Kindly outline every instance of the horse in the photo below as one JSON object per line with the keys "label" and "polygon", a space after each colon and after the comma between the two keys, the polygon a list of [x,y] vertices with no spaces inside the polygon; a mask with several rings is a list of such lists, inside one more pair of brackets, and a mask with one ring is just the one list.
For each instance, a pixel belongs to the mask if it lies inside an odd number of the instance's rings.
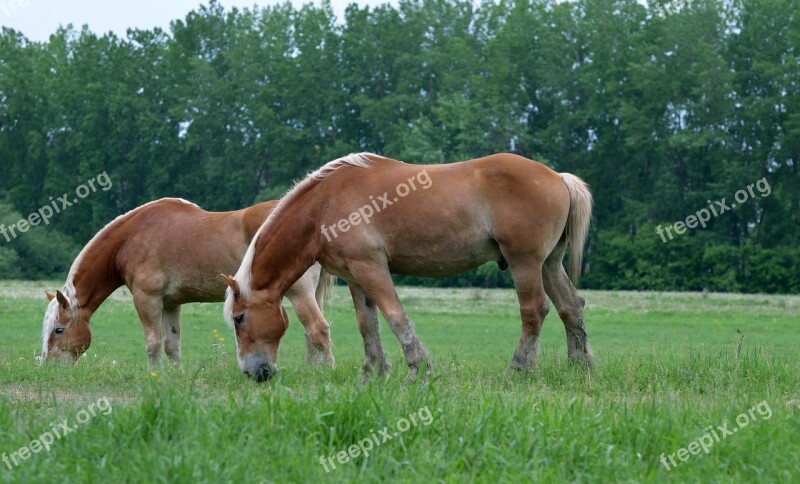
{"label": "horse", "polygon": [[[280,202],[255,235],[235,276],[229,277],[223,316],[236,334],[238,363],[242,372],[262,382],[274,374],[279,343],[287,325],[279,298],[308,267],[318,261],[325,270],[344,279],[348,283],[365,349],[363,375],[366,379],[374,370],[382,376],[389,368],[380,337],[376,306],[401,344],[412,381],[423,368],[426,376],[433,366],[428,351],[421,342],[392,284],[391,273],[425,277],[449,277],[494,260],[501,268],[510,268],[519,303],[522,326],[521,336],[510,366],[524,371],[537,367],[540,330],[552,299],[565,326],[570,361],[591,365],[593,358],[586,334],[583,313],[585,302],[576,289],[582,265],[583,249],[591,217],[592,197],[586,183],[572,174],[556,172],[539,163],[513,154],[497,154],[474,160],[438,165],[414,165],[364,152],[329,162],[294,186]],[[570,278],[561,262],[570,248]]]}
{"label": "horse", "polygon": [[[181,305],[194,302],[222,302],[227,285],[221,275],[238,267],[251,239],[278,201],[264,202],[242,210],[227,212],[208,212],[183,199],[165,198],[148,203],[119,216],[96,234],[74,260],[64,286],[55,295],[45,292],[49,302],[44,316],[41,361],[56,360],[74,363],[91,345],[90,319],[99,306],[117,289],[124,285],[129,288],[143,328],[150,369],[159,366],[163,349],[172,364],[179,364],[181,355]],[[291,286],[286,294],[304,328],[310,365],[334,367],[328,323],[321,312],[325,293],[332,285],[332,277],[315,264],[309,267]]]}

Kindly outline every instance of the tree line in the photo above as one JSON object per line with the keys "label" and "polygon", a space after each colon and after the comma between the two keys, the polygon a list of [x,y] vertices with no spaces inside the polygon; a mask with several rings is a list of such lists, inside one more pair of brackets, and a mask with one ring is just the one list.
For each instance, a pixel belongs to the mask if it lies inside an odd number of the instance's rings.
{"label": "tree line", "polygon": [[[214,1],[173,22],[169,30],[129,30],[124,37],[65,26],[44,42],[33,42],[5,27],[0,36],[0,223],[9,226],[100,173],[107,173],[114,188],[92,194],[44,224],[14,238],[0,237],[0,278],[62,277],[80,247],[112,218],[143,203],[165,196],[184,197],[209,210],[228,210],[279,197],[298,178],[328,161],[355,151],[370,151],[414,163],[443,163],[508,150],[582,177],[593,187],[595,207],[582,284],[586,287],[612,289],[800,292],[800,232],[798,228],[800,129],[800,17],[792,0],[706,0],[693,2],[665,17],[633,0],[487,0],[479,4],[461,0],[400,0],[397,5],[372,8],[348,7],[342,19],[332,17],[329,4],[227,10]],[[491,264],[464,275],[444,280],[398,279],[411,284],[507,287],[511,277]],[[702,222],[687,218],[725,198],[729,206],[738,192],[763,179],[771,189],[768,195],[756,191],[743,202]]]}

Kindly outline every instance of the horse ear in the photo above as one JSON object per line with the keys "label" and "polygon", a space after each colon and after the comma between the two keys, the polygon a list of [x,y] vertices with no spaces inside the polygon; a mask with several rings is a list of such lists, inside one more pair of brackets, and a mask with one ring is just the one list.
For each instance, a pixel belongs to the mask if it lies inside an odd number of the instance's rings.
{"label": "horse ear", "polygon": [[69,304],[68,300],[61,291],[57,291],[56,294],[57,299],[59,303],[62,308],[67,309],[69,308]]}
{"label": "horse ear", "polygon": [[237,298],[240,294],[238,283],[236,281],[233,276],[227,275],[221,274],[221,275],[226,281],[229,286],[232,290],[234,294]]}
{"label": "horse ear", "polygon": [[52,294],[45,290],[44,292],[48,300],[48,301],[52,301],[56,296]]}

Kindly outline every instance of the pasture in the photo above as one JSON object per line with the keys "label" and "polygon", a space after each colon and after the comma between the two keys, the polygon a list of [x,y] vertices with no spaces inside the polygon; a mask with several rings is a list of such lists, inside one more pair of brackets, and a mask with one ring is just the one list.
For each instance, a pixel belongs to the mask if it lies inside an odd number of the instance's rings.
{"label": "pasture", "polygon": [[[394,368],[388,379],[363,385],[358,378],[364,351],[348,292],[338,285],[324,313],[332,325],[336,370],[307,369],[302,328],[289,308],[291,323],[278,362],[281,372],[274,380],[260,385],[243,376],[236,365],[234,336],[221,317],[221,304],[187,305],[183,317],[183,367],[148,372],[141,327],[127,292],[121,289],[97,311],[92,321],[93,345],[75,368],[37,367],[44,302],[42,290],[59,288],[62,283],[0,282],[0,452],[10,456],[65,420],[76,429],[44,448],[13,465],[0,462],[0,477],[10,483],[42,480],[93,481],[227,482],[376,481],[558,481],[795,481],[800,478],[800,355],[800,296],[785,296],[581,291],[587,300],[586,327],[598,364],[589,371],[567,364],[564,328],[553,310],[544,323],[540,369],[531,373],[506,372],[520,333],[518,307],[512,290],[400,288],[399,292],[421,338],[433,355],[436,375],[426,384],[408,384],[400,345],[382,321],[382,338]],[[720,427],[737,430],[681,461],[678,451]],[[105,397],[113,410],[76,423],[82,411]],[[661,455],[676,455],[669,471],[661,461]],[[739,414],[747,414],[747,425],[736,424]],[[368,458],[362,453],[371,439]]]}

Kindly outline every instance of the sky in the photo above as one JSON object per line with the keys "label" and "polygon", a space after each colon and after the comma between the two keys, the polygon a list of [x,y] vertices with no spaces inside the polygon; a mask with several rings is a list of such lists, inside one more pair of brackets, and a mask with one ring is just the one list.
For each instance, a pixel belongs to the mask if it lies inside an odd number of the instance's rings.
{"label": "sky", "polygon": [[[207,2],[199,0],[115,0],[0,0],[0,26],[9,27],[21,32],[29,39],[35,41],[45,41],[62,25],[72,24],[79,29],[86,23],[93,32],[102,34],[112,30],[122,37],[129,27],[148,29],[158,26],[168,31],[170,21],[184,18],[188,12]],[[374,6],[387,3],[387,0],[330,0],[336,18],[342,18],[346,6],[351,3]],[[235,6],[241,8],[255,5],[264,6],[285,3],[286,0],[220,0],[220,4],[228,8]],[[321,0],[290,0],[297,8],[306,2],[321,5]]]}

